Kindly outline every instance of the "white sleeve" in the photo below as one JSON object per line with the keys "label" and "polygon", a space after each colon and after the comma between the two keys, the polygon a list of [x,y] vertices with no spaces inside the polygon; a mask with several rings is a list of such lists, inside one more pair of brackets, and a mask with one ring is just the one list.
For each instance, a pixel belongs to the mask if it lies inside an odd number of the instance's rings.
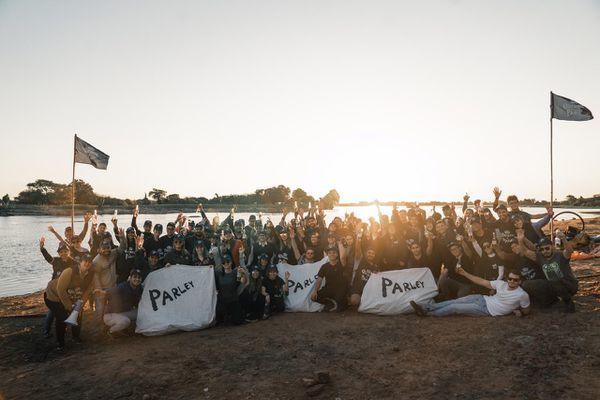
{"label": "white sleeve", "polygon": [[529,295],[526,293],[528,292],[523,291],[523,293],[520,298],[520,304],[521,308],[527,308],[530,306],[530,302]]}
{"label": "white sleeve", "polygon": [[495,291],[497,288],[499,282],[501,282],[497,280],[494,280],[490,281],[491,288],[492,287]]}

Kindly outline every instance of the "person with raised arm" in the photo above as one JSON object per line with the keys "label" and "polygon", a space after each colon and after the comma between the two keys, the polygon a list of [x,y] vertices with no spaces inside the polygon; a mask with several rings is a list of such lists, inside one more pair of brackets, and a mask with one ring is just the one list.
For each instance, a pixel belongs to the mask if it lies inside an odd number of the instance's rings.
{"label": "person with raised arm", "polygon": [[564,250],[557,250],[552,242],[549,238],[545,237],[539,240],[537,244],[537,251],[533,251],[527,248],[524,242],[526,240],[523,233],[519,233],[518,240],[523,254],[530,259],[540,265],[546,279],[535,279],[529,280],[524,283],[524,288],[530,295],[534,304],[538,304],[542,306],[550,306],[561,298],[565,307],[565,312],[571,313],[575,311],[575,306],[572,299],[578,290],[578,281],[572,271],[570,264],[570,257],[573,250],[571,244],[567,241],[563,232],[559,232],[557,236],[564,244]]}
{"label": "person with raised arm", "polygon": [[478,294],[470,295],[456,299],[430,304],[420,305],[413,301],[409,302],[418,316],[439,316],[457,315],[480,316],[500,316],[513,314],[519,317],[521,317],[529,314],[530,300],[528,294],[520,287],[521,281],[521,275],[516,271],[510,271],[506,282],[502,280],[495,280],[489,281],[471,274],[459,267],[457,273],[472,282],[489,290],[494,290],[496,294],[489,296]]}

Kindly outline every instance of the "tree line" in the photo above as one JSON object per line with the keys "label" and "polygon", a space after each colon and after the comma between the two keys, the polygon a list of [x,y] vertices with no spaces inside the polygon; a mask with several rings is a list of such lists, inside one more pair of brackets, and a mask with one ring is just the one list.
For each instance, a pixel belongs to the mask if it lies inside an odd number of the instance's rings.
{"label": "tree line", "polygon": [[[141,199],[123,199],[97,194],[89,183],[79,179],[75,183],[75,204],[81,204],[103,206],[131,206],[137,204],[145,205],[152,204],[175,204],[194,205],[200,203],[210,205],[228,204],[245,205],[271,205],[292,206],[296,204],[300,207],[306,207],[317,204],[324,209],[331,209],[340,203],[340,196],[335,189],[330,190],[324,197],[317,199],[299,187],[292,191],[289,187],[282,185],[261,189],[256,189],[254,193],[246,194],[236,194],[220,195],[216,192],[212,198],[202,197],[182,197],[176,193],[169,193],[165,190],[158,188],[153,188]],[[39,179],[26,185],[26,189],[20,192],[13,201],[20,204],[43,205],[67,205],[71,203],[72,189],[72,184],[63,184],[44,179]],[[7,193],[2,199],[4,205],[11,201]]]}

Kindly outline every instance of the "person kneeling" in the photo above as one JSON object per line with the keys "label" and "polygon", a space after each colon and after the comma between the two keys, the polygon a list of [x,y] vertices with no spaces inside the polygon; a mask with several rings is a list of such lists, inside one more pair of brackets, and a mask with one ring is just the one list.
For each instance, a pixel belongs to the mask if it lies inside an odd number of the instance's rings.
{"label": "person kneeling", "polygon": [[461,268],[457,268],[457,273],[465,277],[475,284],[482,286],[486,288],[496,290],[496,294],[492,296],[481,295],[481,294],[470,295],[456,299],[422,306],[412,301],[410,303],[418,316],[440,316],[455,315],[459,314],[473,316],[496,316],[507,315],[513,313],[518,316],[528,315],[530,303],[529,296],[520,286],[522,277],[518,271],[510,271],[508,275],[508,282],[500,280],[489,281],[473,275]]}
{"label": "person kneeling", "polygon": [[268,268],[267,278],[262,283],[262,293],[265,299],[265,306],[263,319],[269,318],[271,314],[278,312],[283,312],[285,309],[284,297],[288,295],[288,282],[290,274],[287,270],[285,276],[285,281],[278,276],[278,270],[276,266],[272,266]]}
{"label": "person kneeling", "polygon": [[141,270],[133,269],[129,275],[128,280],[119,284],[115,287],[104,290],[96,290],[95,292],[101,291],[103,296],[108,300],[107,310],[103,317],[104,322],[108,328],[109,335],[126,330],[131,324],[131,322],[136,320],[137,316],[137,309],[142,293],[142,282],[143,276]]}

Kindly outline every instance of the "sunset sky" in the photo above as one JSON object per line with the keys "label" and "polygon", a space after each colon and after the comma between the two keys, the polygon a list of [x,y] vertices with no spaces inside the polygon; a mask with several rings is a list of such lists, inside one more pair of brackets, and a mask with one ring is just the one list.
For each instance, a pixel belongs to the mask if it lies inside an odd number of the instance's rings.
{"label": "sunset sky", "polygon": [[0,133],[2,140],[0,191],[14,196],[33,180],[43,178],[66,184],[71,178],[74,133],[111,156],[107,172],[78,164],[77,177],[90,182],[99,194],[138,199],[155,186],[183,196],[207,196],[252,192],[256,189],[282,184],[320,197],[336,187],[343,202],[363,200],[459,200],[466,190],[474,197],[491,199],[493,185],[526,198],[549,199],[549,94],[550,90],[586,105],[598,118],[587,122],[554,121],[555,197],[562,199],[568,194],[590,196],[600,192],[600,119],[600,1],[283,1],[4,1],[0,1]]}

